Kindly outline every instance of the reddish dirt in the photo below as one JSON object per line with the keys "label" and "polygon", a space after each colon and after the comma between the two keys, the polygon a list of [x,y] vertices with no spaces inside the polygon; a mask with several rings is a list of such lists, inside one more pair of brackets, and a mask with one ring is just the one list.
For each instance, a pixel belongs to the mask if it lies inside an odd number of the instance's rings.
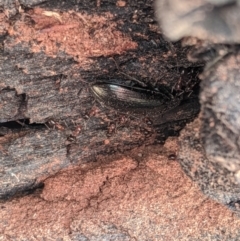
{"label": "reddish dirt", "polygon": [[6,34],[9,27],[9,23],[8,23],[6,15],[4,13],[0,13],[0,36],[3,35],[5,35]]}
{"label": "reddish dirt", "polygon": [[41,193],[37,193],[10,201],[1,204],[0,219],[0,234],[1,240],[11,240],[15,237],[19,240],[27,239],[36,240],[42,240],[44,236],[46,240],[56,240],[60,238],[67,240],[74,240],[75,235],[80,233],[91,240],[104,234],[111,234],[126,235],[127,239],[112,239],[116,240],[201,240],[202,235],[209,234],[218,234],[224,231],[226,236],[236,233],[240,225],[240,220],[225,207],[205,197],[191,180],[183,173],[177,160],[172,160],[178,149],[177,140],[171,137],[162,148],[162,146],[148,147],[136,149],[122,156],[113,156],[109,158],[102,157],[94,164],[89,164],[62,172],[53,177],[45,180],[45,186]]}
{"label": "reddish dirt", "polygon": [[[72,11],[60,13],[49,11],[40,8],[36,8],[26,13],[22,13],[21,18],[11,27],[8,30],[9,35],[16,38],[15,39],[14,45],[21,42],[31,42],[31,47],[33,52],[39,52],[43,51],[50,56],[56,56],[60,51],[68,54],[81,63],[88,57],[92,57],[107,56],[115,54],[121,54],[128,50],[137,48],[137,43],[130,39],[117,29],[117,27],[120,23],[114,23],[112,14],[108,13],[100,16],[98,15],[88,15]],[[88,63],[91,63],[88,58]]]}

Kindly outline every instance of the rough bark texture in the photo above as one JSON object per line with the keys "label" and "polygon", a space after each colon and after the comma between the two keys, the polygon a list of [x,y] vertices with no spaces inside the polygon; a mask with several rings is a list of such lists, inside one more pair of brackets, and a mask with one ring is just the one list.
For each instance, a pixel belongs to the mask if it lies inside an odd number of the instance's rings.
{"label": "rough bark texture", "polygon": [[237,50],[234,54],[228,55],[212,67],[206,70],[202,78],[202,88],[201,99],[202,109],[200,118],[192,123],[183,131],[179,140],[181,146],[179,155],[185,171],[192,179],[198,183],[203,191],[211,197],[227,206],[239,214],[240,187],[239,184],[239,160],[240,162],[239,135],[240,131],[239,126],[239,80],[235,77],[239,76],[239,55]]}
{"label": "rough bark texture", "polygon": [[[153,2],[149,0],[141,1],[115,1],[101,0],[93,1],[17,0],[0,0],[0,197],[0,240],[184,240],[239,240],[239,219],[227,209],[202,195],[193,182],[184,175],[180,165],[190,178],[198,183],[204,193],[226,205],[239,214],[239,115],[238,52],[238,46],[224,44],[238,42],[238,1],[168,1],[162,0],[157,11],[165,34],[173,40],[190,34],[194,37],[189,37],[180,42],[171,43],[164,38],[154,18]],[[144,111],[140,114],[133,113],[128,109],[124,112],[108,106],[108,102],[100,104],[91,89],[92,84],[105,81],[116,85],[132,86],[151,91],[161,91],[172,97],[156,113]],[[207,60],[207,67],[202,75],[201,116],[183,130],[178,143],[171,136],[177,135],[182,128],[196,117],[200,108],[198,97],[198,76]],[[222,23],[216,27],[214,19]],[[198,16],[207,17],[199,22]],[[176,161],[178,151],[180,163]]]}
{"label": "rough bark texture", "polygon": [[[67,167],[90,161],[95,161],[98,154],[107,154],[129,150],[138,146],[164,142],[169,135],[177,135],[180,129],[199,112],[199,105],[197,95],[197,90],[192,90],[198,83],[197,75],[202,64],[193,64],[186,59],[188,48],[182,48],[180,43],[172,44],[164,39],[159,30],[155,20],[151,1],[136,2],[131,0],[128,4],[121,2],[101,1],[99,6],[88,1],[75,2],[47,1],[33,1],[5,2],[1,3],[2,9],[1,17],[3,24],[1,39],[2,45],[0,59],[0,77],[1,99],[0,118],[2,130],[0,160],[1,165],[0,184],[0,198],[6,198],[13,195],[17,192],[36,187],[46,178]],[[91,92],[90,85],[102,80],[110,82],[117,80],[124,84],[143,82],[144,88],[157,89],[163,89],[172,95],[172,100],[167,103],[169,110],[153,116],[147,112],[141,115],[135,116],[130,112],[120,113],[114,109],[110,109],[98,103]]]}
{"label": "rough bark texture", "polygon": [[[201,76],[201,92],[200,96],[201,110],[199,119],[190,124],[182,133],[179,140],[180,146],[179,157],[182,165],[185,171],[194,181],[198,183],[202,190],[211,197],[220,202],[226,205],[233,210],[239,215],[240,165],[240,145],[239,138],[240,128],[239,123],[240,111],[239,90],[240,92],[239,75],[240,64],[239,57],[239,32],[240,28],[239,21],[239,1],[214,1],[202,0],[189,4],[189,1],[164,1],[158,1],[158,10],[159,18],[162,22],[162,27],[169,38],[174,39],[188,35],[191,32],[192,37],[184,39],[183,43],[187,45],[194,45],[193,49],[189,52],[189,58],[194,61],[204,60],[208,62]],[[172,31],[173,24],[179,24],[180,28],[176,28]]]}
{"label": "rough bark texture", "polygon": [[43,189],[36,190],[34,194],[15,199],[1,204],[0,233],[1,240],[39,240],[110,241],[114,240],[119,241],[180,240],[194,241],[201,240],[221,240],[232,241],[239,240],[240,236],[239,227],[240,223],[239,218],[224,206],[204,196],[197,187],[183,172],[178,162],[173,158],[178,150],[178,140],[174,138],[169,138],[164,146],[146,147],[137,148],[122,155],[111,155],[102,157],[98,162],[90,163],[66,170],[55,175],[45,180],[45,185]]}

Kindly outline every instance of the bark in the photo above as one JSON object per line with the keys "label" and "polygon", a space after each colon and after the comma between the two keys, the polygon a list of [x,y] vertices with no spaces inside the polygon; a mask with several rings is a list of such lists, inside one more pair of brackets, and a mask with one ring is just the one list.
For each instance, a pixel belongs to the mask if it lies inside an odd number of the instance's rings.
{"label": "bark", "polygon": [[[194,181],[198,183],[204,193],[227,206],[239,215],[239,211],[240,155],[240,149],[239,134],[240,130],[239,119],[240,113],[239,108],[240,104],[239,97],[240,86],[239,81],[239,33],[240,29],[239,20],[240,16],[239,11],[239,1],[229,1],[202,0],[190,3],[186,0],[181,1],[173,0],[167,1],[163,0],[158,2],[158,12],[162,23],[162,27],[169,38],[175,40],[181,37],[187,37],[182,41],[187,45],[194,45],[194,47],[189,53],[189,58],[193,61],[198,61],[203,60],[207,61],[206,67],[201,75],[201,92],[200,96],[201,110],[199,118],[192,123],[183,131],[179,140],[180,145],[179,158],[182,166],[185,171]],[[192,37],[187,36],[190,32]]]}
{"label": "bark", "polygon": [[[1,23],[0,34],[0,95],[1,103],[0,112],[1,132],[0,143],[0,198],[6,198],[39,187],[45,179],[68,167],[98,160],[98,155],[106,155],[126,151],[142,145],[161,144],[168,136],[177,135],[187,122],[191,121],[199,112],[198,91],[198,74],[203,66],[203,62],[192,63],[187,60],[188,47],[181,47],[181,42],[169,43],[162,35],[155,20],[152,1],[107,1],[44,1],[40,0],[30,1],[0,1],[0,19]],[[164,108],[153,114],[147,111],[136,115],[127,110],[122,112],[98,102],[91,90],[91,84],[104,81],[128,85],[130,83],[145,89],[165,91],[171,95],[170,100],[163,104]]]}

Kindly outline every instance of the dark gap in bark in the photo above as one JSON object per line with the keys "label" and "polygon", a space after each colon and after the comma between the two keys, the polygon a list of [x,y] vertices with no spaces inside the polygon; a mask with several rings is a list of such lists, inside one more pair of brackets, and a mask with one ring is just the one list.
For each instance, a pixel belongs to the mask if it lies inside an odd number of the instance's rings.
{"label": "dark gap in bark", "polygon": [[47,127],[43,124],[33,123],[30,124],[30,119],[18,119],[20,120],[11,121],[0,123],[0,128],[3,127],[5,127],[11,129],[21,129],[27,127],[42,127],[46,128]]}
{"label": "dark gap in bark", "polygon": [[14,189],[12,189],[7,193],[6,193],[2,196],[0,196],[0,203],[3,202],[8,201],[12,201],[10,200],[22,197],[29,195],[33,195],[38,196],[40,195],[44,187],[44,183],[42,182],[35,184],[31,184],[27,187],[22,187],[24,188],[18,187]]}

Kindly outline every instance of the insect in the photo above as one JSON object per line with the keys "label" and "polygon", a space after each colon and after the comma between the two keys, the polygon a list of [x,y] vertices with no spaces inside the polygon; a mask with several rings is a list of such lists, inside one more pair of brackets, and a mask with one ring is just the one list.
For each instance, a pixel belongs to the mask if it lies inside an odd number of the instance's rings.
{"label": "insect", "polygon": [[100,102],[105,106],[114,108],[115,110],[134,113],[145,112],[154,112],[157,114],[166,112],[168,110],[173,108],[179,104],[182,98],[174,97],[171,92],[163,88],[164,89],[160,91],[156,90],[152,90],[145,88],[133,86],[130,86],[113,82],[100,82],[92,85],[91,88],[94,94]]}

